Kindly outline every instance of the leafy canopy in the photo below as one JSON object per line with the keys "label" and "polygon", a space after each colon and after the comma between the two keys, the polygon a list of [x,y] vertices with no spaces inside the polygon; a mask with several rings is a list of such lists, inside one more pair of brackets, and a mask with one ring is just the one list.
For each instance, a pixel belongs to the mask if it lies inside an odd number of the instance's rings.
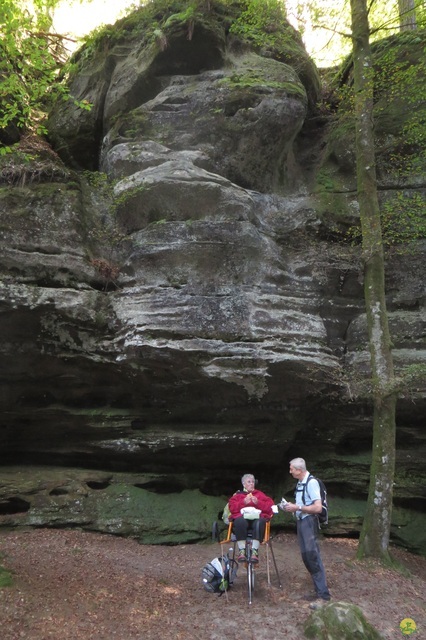
{"label": "leafy canopy", "polygon": [[[67,77],[63,69],[66,57],[62,36],[50,32],[52,21],[51,12],[60,0],[1,0],[0,11],[0,140],[3,144],[0,153],[7,151],[6,144],[17,139],[20,133],[29,130],[39,133],[46,131],[43,122],[49,101],[58,96],[68,97],[68,93],[64,82],[60,82],[60,70],[62,81]],[[89,105],[81,104],[82,107],[90,108]]]}
{"label": "leafy canopy", "polygon": [[[319,67],[329,67],[341,62],[352,51],[350,0],[281,0],[287,11],[287,16],[292,25],[301,33],[307,49],[315,60]],[[374,42],[400,31],[401,15],[403,0],[368,0],[368,11],[370,30],[370,42]],[[407,4],[414,7],[412,11],[418,29],[424,28],[426,24],[426,5],[425,0],[410,0]]]}

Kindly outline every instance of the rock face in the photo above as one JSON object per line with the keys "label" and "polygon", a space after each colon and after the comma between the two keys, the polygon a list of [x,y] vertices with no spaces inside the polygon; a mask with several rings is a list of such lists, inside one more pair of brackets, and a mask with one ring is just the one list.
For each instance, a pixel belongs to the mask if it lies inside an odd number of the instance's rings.
{"label": "rock face", "polygon": [[[369,397],[357,391],[369,371],[359,249],[342,240],[357,216],[353,163],[335,142],[327,139],[313,106],[319,97],[319,78],[295,34],[284,21],[276,28],[274,41],[253,46],[232,29],[241,14],[235,2],[226,14],[221,3],[210,2],[194,14],[177,13],[162,17],[160,34],[141,37],[144,9],[116,25],[116,31],[91,52],[80,52],[79,68],[70,87],[73,97],[93,103],[92,111],[83,111],[70,102],[59,105],[51,115],[48,134],[60,157],[42,147],[30,163],[18,155],[3,164],[0,194],[1,248],[0,316],[2,361],[0,376],[2,411],[0,438],[3,465],[40,465],[46,480],[22,467],[16,476],[4,467],[0,509],[4,524],[78,526],[162,542],[203,539],[226,496],[238,488],[240,475],[249,470],[259,475],[263,488],[277,499],[292,487],[287,460],[300,454],[327,483],[332,502],[329,532],[353,535],[359,530],[368,484],[372,421]],[[425,385],[418,385],[398,403],[398,446],[393,539],[424,554],[424,438]],[[424,258],[419,241],[410,255],[391,254],[387,267],[389,311],[397,368],[425,362]],[[383,180],[382,199],[403,187],[389,172]],[[404,192],[424,198],[425,182],[419,179]],[[175,537],[166,514],[173,514]],[[154,508],[159,521],[145,514]]]}

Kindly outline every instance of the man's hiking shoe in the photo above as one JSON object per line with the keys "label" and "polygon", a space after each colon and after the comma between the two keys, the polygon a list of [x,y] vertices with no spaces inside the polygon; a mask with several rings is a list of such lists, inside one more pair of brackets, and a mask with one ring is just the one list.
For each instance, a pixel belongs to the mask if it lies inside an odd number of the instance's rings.
{"label": "man's hiking shoe", "polygon": [[237,558],[237,562],[240,563],[246,562],[246,559],[245,550],[239,550],[238,556]]}
{"label": "man's hiking shoe", "polygon": [[252,563],[257,563],[259,562],[258,551],[257,549],[253,549],[252,551],[251,558]]}
{"label": "man's hiking shoe", "polygon": [[308,592],[304,594],[303,593],[302,599],[306,601],[311,602],[317,600],[319,597],[315,591],[311,591],[313,592]]}

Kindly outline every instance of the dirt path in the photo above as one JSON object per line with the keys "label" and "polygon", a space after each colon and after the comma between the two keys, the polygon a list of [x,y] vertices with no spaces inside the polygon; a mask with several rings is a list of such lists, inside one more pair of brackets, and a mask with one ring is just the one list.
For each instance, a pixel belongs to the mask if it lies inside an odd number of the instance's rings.
{"label": "dirt path", "polygon": [[[142,546],[132,540],[77,531],[43,530],[0,534],[0,551],[3,565],[14,572],[14,586],[0,590],[0,631],[2,640],[152,640],[159,638],[166,640],[274,640],[281,638],[296,640],[303,638],[302,624],[311,611],[300,596],[311,589],[311,584],[300,558],[295,537],[289,534],[276,536],[273,543],[283,585],[282,591],[274,585],[268,588],[264,548],[258,569],[255,598],[252,605],[248,607],[244,571],[240,570],[236,583],[226,596],[219,597],[208,593],[201,586],[200,574],[202,566],[219,552],[219,545],[184,545],[177,547]],[[416,640],[426,639],[426,559],[395,550],[395,555],[413,571],[410,577],[374,566],[367,569],[353,560],[357,542],[350,540],[324,539],[322,543],[323,558],[333,599],[355,603],[360,606],[371,623],[389,640],[404,637],[399,626],[402,619],[411,618],[417,624]]]}

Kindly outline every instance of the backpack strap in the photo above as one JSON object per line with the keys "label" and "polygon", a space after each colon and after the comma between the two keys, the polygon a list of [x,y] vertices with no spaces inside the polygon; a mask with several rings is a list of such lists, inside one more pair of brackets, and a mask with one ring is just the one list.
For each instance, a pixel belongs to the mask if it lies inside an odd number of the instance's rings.
{"label": "backpack strap", "polygon": [[[299,489],[299,491],[302,491],[302,501],[303,505],[306,505],[305,494],[307,490],[308,493],[308,498],[311,499],[309,493],[308,488],[308,484],[310,480],[316,478],[311,474],[310,473],[306,482],[302,483],[302,489]],[[295,497],[298,490],[297,489],[297,484],[296,486],[295,493]]]}
{"label": "backpack strap", "polygon": [[311,501],[311,499],[308,488],[308,484],[311,479],[315,479],[315,476],[311,475],[313,474],[309,474],[308,478],[303,488],[302,500],[304,505],[306,504],[305,499],[305,492],[309,493],[308,494],[308,497]]}

